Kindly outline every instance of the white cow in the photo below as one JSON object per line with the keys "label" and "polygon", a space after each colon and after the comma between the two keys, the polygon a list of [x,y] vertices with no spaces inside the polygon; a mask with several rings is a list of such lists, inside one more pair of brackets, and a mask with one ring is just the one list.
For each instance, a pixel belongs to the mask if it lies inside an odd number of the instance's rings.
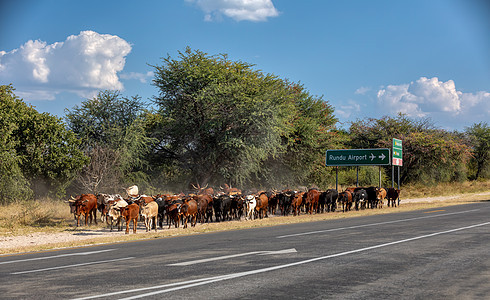
{"label": "white cow", "polygon": [[125,207],[129,205],[128,204],[125,200],[121,199],[117,201],[109,208],[108,215],[108,220],[107,218],[108,224],[110,220],[111,232],[113,228],[114,223],[115,221],[118,227],[118,231],[122,231],[122,216],[120,210],[121,207]]}
{"label": "white cow", "polygon": [[157,231],[157,227],[158,211],[158,205],[155,201],[151,201],[153,202],[145,203],[141,211],[141,215],[143,216],[146,229],[147,232],[150,231],[154,220],[155,226],[155,231]]}
{"label": "white cow", "polygon": [[139,191],[138,186],[134,185],[129,187],[126,189],[126,191],[129,197],[136,197],[139,193]]}
{"label": "white cow", "polygon": [[245,199],[245,200],[246,209],[245,220],[248,220],[250,217],[253,221],[254,217],[254,214],[256,206],[257,203],[254,195],[247,195]]}
{"label": "white cow", "polygon": [[123,200],[122,196],[118,194],[107,194],[101,193],[97,195],[97,202],[98,210],[100,211],[101,215],[101,221],[105,223],[107,216],[110,205],[116,201]]}

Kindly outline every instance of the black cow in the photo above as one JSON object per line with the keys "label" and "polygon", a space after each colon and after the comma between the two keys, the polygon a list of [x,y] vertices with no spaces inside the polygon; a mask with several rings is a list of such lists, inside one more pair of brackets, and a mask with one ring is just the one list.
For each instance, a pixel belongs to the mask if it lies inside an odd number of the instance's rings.
{"label": "black cow", "polygon": [[400,192],[400,190],[392,187],[387,189],[387,201],[389,207],[390,205],[390,200],[391,202],[393,207],[395,207],[397,206],[397,202],[395,201],[399,198]]}
{"label": "black cow", "polygon": [[269,198],[268,208],[271,215],[275,215],[279,202],[280,194],[282,193],[276,192],[271,192]]}
{"label": "black cow", "polygon": [[364,188],[367,194],[367,206],[371,208],[375,208],[376,206],[377,199],[376,195],[376,191],[377,187],[373,186],[365,188]]}
{"label": "black cow", "polygon": [[366,202],[368,202],[368,195],[365,189],[359,188],[361,189],[356,189],[354,193],[353,200],[355,204],[355,209],[358,210],[359,210],[359,205],[363,206],[364,207]]}
{"label": "black cow", "polygon": [[231,197],[231,199],[230,214],[232,219],[240,220],[241,216],[243,215],[244,209],[244,200],[242,195],[241,194],[237,194],[229,197]]}
{"label": "black cow", "polygon": [[336,206],[338,195],[338,191],[335,189],[329,189],[326,191],[321,193],[320,196],[319,200],[319,204],[320,208],[323,205],[326,212],[333,212],[336,210],[337,204]]}
{"label": "black cow", "polygon": [[155,201],[158,205],[158,224],[161,229],[163,226],[163,222],[165,214],[166,211],[169,204],[163,197],[165,197],[161,195],[157,195],[155,199]]}
{"label": "black cow", "polygon": [[291,202],[294,197],[295,193],[295,192],[291,190],[285,190],[278,194],[278,204],[279,208],[281,211],[281,215],[285,216],[289,215],[289,214],[291,210]]}
{"label": "black cow", "polygon": [[213,201],[213,205],[216,222],[224,221],[226,220],[230,220],[230,213],[232,201],[229,195],[224,194],[214,198]]}

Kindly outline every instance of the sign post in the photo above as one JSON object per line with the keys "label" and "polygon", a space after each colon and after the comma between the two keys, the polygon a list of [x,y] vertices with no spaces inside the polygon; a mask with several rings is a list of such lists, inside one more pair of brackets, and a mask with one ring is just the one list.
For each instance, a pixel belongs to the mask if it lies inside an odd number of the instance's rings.
{"label": "sign post", "polygon": [[330,150],[326,150],[326,166],[358,166],[381,165],[390,165],[391,159],[390,153],[390,149],[386,148],[379,148],[375,149],[352,149]]}
{"label": "sign post", "polygon": [[[326,151],[326,166],[332,166],[336,167],[336,188],[338,191],[338,166],[356,166],[357,172],[357,176],[356,187],[358,186],[359,180],[359,166],[365,166],[376,165],[380,166],[385,165],[391,165],[391,160],[390,149],[384,148],[380,148],[376,149],[351,149],[329,150]],[[381,168],[380,170],[380,183],[381,181]]]}
{"label": "sign post", "polygon": [[[392,166],[392,187],[394,187],[394,179],[393,181],[394,173],[394,166],[398,166],[397,187],[399,190],[400,188],[400,168],[403,164],[403,157],[402,140],[394,138],[393,137],[393,142],[392,147],[393,151]],[[400,200],[398,198],[398,206]]]}

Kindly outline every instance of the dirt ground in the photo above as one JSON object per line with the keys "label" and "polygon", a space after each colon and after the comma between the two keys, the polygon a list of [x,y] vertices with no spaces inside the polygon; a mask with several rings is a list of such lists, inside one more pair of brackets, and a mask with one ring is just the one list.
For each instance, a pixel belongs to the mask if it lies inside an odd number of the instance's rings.
{"label": "dirt ground", "polygon": [[[0,237],[0,253],[9,253],[22,252],[34,246],[47,245],[51,244],[56,245],[60,245],[67,244],[69,247],[71,242],[77,242],[77,245],[85,240],[91,240],[90,244],[94,244],[94,239],[103,238],[108,238],[112,237],[116,238],[119,236],[124,235],[124,231],[120,232],[116,231],[111,232],[108,228],[102,227],[97,228],[85,228],[69,230],[63,232],[53,233],[35,233],[19,236],[12,236]],[[487,200],[490,195],[490,191],[483,193],[450,196],[407,199],[402,199],[400,205],[411,203],[418,203],[451,202],[456,200],[474,199]],[[139,223],[138,230],[138,234],[141,238],[145,238],[145,234],[149,238],[152,233],[146,233],[141,221]],[[184,229],[168,229],[166,227],[163,231],[176,231]],[[13,250],[18,249],[18,251]]]}

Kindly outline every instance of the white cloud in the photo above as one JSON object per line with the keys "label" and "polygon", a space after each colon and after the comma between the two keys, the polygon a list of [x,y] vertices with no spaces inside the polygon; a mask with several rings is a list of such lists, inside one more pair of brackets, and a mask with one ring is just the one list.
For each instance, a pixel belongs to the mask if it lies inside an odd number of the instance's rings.
{"label": "white cloud", "polygon": [[274,6],[271,0],[185,0],[188,2],[197,4],[205,13],[205,21],[212,21],[217,19],[219,20],[223,15],[231,18],[237,21],[252,21],[256,22],[265,21],[270,17],[275,17],[279,15],[279,13]]}
{"label": "white cloud", "polygon": [[429,116],[434,119],[434,115],[441,122],[448,124],[457,122],[462,123],[466,122],[471,123],[477,120],[486,120],[490,114],[490,92],[482,91],[475,93],[464,93],[457,90],[454,81],[450,80],[443,82],[436,77],[430,78],[422,77],[416,81],[408,84],[394,85],[390,85],[379,90],[377,95],[378,103],[383,110],[389,114],[400,112],[404,113],[412,117],[424,117]]}
{"label": "white cloud", "polygon": [[142,83],[147,83],[147,78],[152,77],[153,77],[154,73],[151,71],[150,71],[146,73],[147,74],[137,72],[121,73],[120,78],[122,79],[131,80],[133,79],[138,80]]}
{"label": "white cloud", "polygon": [[345,119],[349,119],[354,116],[358,114],[361,110],[361,105],[352,100],[348,100],[347,103],[340,105],[339,106],[335,111],[339,116]]}
{"label": "white cloud", "polygon": [[372,89],[368,87],[362,87],[358,88],[355,92],[355,94],[364,95]]}
{"label": "white cloud", "polygon": [[34,41],[30,40],[20,47],[9,52],[0,51],[0,82],[7,83],[12,83],[19,92],[29,96],[30,100],[41,99],[54,99],[55,95],[63,91],[74,92],[82,96],[93,94],[94,90],[107,89],[124,89],[123,85],[120,81],[117,73],[124,69],[125,57],[131,52],[131,44],[116,35],[102,34],[92,31],[83,31],[78,35],[71,35],[63,42],[57,42],[49,45],[45,42],[38,40]]}

